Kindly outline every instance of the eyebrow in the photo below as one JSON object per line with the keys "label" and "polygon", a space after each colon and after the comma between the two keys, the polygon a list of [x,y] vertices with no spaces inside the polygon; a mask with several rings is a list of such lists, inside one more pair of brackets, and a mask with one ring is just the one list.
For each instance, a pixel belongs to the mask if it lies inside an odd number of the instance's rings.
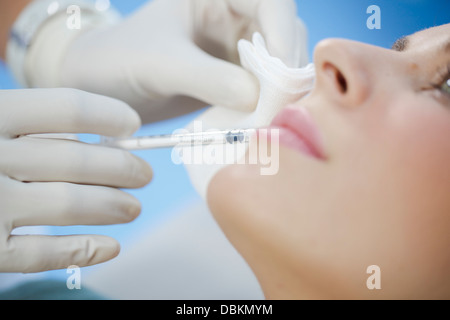
{"label": "eyebrow", "polygon": [[[410,43],[410,41],[409,36],[405,36],[396,40],[392,46],[391,49],[399,52],[405,51],[408,47]],[[450,53],[450,38],[448,38],[448,39],[444,44],[442,47],[444,53]]]}
{"label": "eyebrow", "polygon": [[407,35],[396,40],[392,46],[392,48],[390,49],[400,52],[405,51],[409,43],[409,39]]}

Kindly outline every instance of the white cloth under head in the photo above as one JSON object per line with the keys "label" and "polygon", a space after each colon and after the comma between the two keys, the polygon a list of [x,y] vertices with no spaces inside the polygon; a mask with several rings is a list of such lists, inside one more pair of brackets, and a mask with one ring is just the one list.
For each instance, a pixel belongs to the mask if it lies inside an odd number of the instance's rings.
{"label": "white cloth under head", "polygon": [[[259,33],[255,33],[251,42],[244,40],[239,40],[238,47],[242,66],[255,75],[260,84],[260,96],[256,109],[252,112],[241,112],[218,106],[211,107],[191,123],[186,129],[190,132],[207,131],[215,129],[220,130],[243,128],[261,128],[269,125],[275,116],[287,105],[297,101],[310,92],[314,84],[315,73],[314,64],[309,64],[301,68],[288,68],[280,59],[270,56],[263,38]],[[215,174],[224,167],[235,162],[245,155],[245,149],[238,148],[234,145],[227,144],[214,146],[187,148],[176,151],[182,153],[182,159],[195,189],[205,200],[209,183]],[[210,163],[199,163],[186,156],[187,153],[198,155],[206,152],[210,156],[211,154],[220,155],[222,161],[210,161]],[[220,160],[218,155],[215,160]],[[226,152],[226,157],[222,156]]]}

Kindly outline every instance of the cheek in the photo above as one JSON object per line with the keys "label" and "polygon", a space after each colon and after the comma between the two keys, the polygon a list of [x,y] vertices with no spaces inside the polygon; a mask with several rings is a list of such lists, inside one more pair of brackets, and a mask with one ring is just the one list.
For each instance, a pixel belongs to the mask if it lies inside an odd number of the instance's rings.
{"label": "cheek", "polygon": [[373,206],[379,208],[377,215],[372,217],[380,223],[380,230],[384,230],[384,238],[389,240],[385,247],[384,257],[395,256],[398,262],[389,266],[396,271],[391,274],[392,283],[395,283],[395,278],[412,279],[409,283],[412,289],[416,285],[420,286],[425,279],[430,288],[434,288],[436,292],[446,286],[448,291],[449,281],[446,275],[450,266],[450,254],[448,250],[450,243],[450,142],[450,111],[435,103],[417,97],[392,103],[382,118],[378,118],[378,127],[368,125],[373,131],[367,131],[370,135],[369,145],[364,148],[367,158],[366,175],[372,184]]}
{"label": "cheek", "polygon": [[[450,209],[450,197],[448,191],[450,187],[450,111],[425,94],[403,94],[374,101],[354,119],[359,127],[342,139],[339,159],[341,169],[348,173],[354,172],[353,176],[361,176],[366,182],[367,187],[373,186],[372,193],[390,195],[396,202],[404,204],[406,211],[413,212],[428,210],[441,211]],[[342,145],[346,148],[347,154],[343,153]],[[357,164],[352,171],[353,161]],[[376,192],[377,188],[382,190]]]}
{"label": "cheek", "polygon": [[[434,204],[449,208],[449,197],[447,192],[450,188],[450,111],[442,106],[424,99],[423,101],[410,99],[392,106],[384,122],[384,128],[379,129],[381,139],[377,139],[378,145],[383,147],[380,152],[384,153],[383,159],[387,167],[391,161],[391,175],[405,191],[411,192],[410,197],[417,196],[417,198],[412,198],[409,202],[433,200]],[[436,195],[444,195],[436,204]]]}

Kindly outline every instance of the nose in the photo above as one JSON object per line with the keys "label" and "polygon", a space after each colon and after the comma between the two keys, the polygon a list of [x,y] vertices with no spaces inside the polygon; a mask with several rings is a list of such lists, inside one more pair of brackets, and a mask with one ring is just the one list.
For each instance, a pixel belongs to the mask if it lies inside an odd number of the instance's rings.
{"label": "nose", "polygon": [[314,61],[316,69],[316,86],[321,90],[326,90],[326,94],[329,98],[334,100],[337,104],[347,108],[354,108],[363,104],[366,99],[368,99],[373,88],[370,69],[374,68],[373,53],[373,47],[352,41],[336,39],[328,39],[320,42],[316,47],[314,55]]}

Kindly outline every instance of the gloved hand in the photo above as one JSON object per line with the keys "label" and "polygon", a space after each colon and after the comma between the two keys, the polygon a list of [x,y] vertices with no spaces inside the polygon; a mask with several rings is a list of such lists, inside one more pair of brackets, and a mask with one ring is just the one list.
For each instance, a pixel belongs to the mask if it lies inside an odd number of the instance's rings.
{"label": "gloved hand", "polygon": [[32,134],[71,133],[87,133],[116,136],[131,135],[140,125],[140,120],[136,113],[125,104],[117,100],[70,89],[30,89],[26,90],[0,90],[0,272],[37,272],[54,269],[66,268],[71,265],[84,266],[96,264],[110,259],[118,255],[119,245],[115,240],[108,237],[97,235],[52,236],[40,235],[11,235],[14,228],[25,226],[56,225],[60,226],[114,224],[132,221],[140,212],[140,203],[132,196],[115,188],[136,188],[147,184],[151,178],[151,170],[146,162],[124,151],[91,145],[72,140],[37,137]]}
{"label": "gloved hand", "polygon": [[[258,30],[265,38],[271,55],[281,58],[289,67],[297,67],[307,63],[307,54],[302,42],[305,30],[297,15],[295,2],[290,0],[154,0],[116,26],[85,32],[70,45],[61,70],[61,85],[85,90],[115,97],[128,103],[139,112],[144,121],[154,121],[186,113],[209,104],[222,106],[243,111],[252,111],[256,106],[259,95],[259,84],[255,77],[240,66],[237,44],[241,38],[251,39],[253,33]],[[179,95],[192,97],[204,103],[173,99]]]}

